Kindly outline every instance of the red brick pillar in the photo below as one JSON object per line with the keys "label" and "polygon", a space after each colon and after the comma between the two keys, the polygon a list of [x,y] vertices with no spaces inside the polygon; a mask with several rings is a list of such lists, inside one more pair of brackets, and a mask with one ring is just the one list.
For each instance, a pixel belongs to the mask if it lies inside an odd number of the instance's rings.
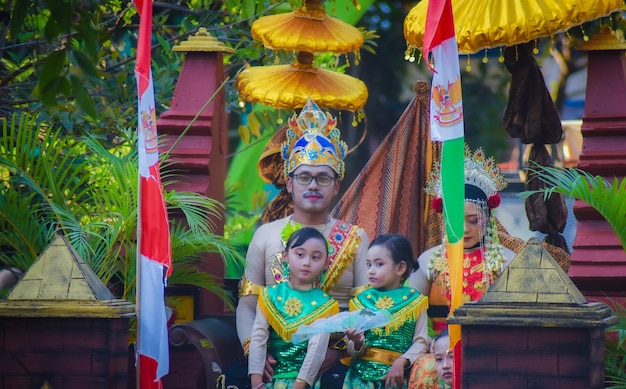
{"label": "red brick pillar", "polygon": [[[224,83],[223,53],[233,51],[211,36],[204,28],[200,28],[198,33],[172,49],[185,53],[185,59],[175,89],[169,110],[161,114],[157,122],[159,133],[165,136],[159,152],[164,153],[175,145],[169,156],[169,162],[173,162],[181,176],[176,184],[169,185],[167,190],[189,191],[203,194],[224,204],[224,184],[226,172],[227,130],[223,81]],[[224,314],[224,304],[219,298],[205,290],[200,290],[195,298],[196,318],[214,314]],[[204,256],[204,260],[198,267],[198,271],[209,273],[215,276],[218,283],[224,280],[224,268],[223,259],[217,254],[211,253]],[[211,220],[215,227],[214,234],[223,235],[224,217],[223,210],[218,210],[218,215]]]}
{"label": "red brick pillar", "polygon": [[[589,52],[585,104],[582,125],[583,147],[577,167],[595,175],[601,175],[611,182],[615,176],[622,180],[626,174],[626,64],[626,42],[617,38],[608,28],[577,48]],[[574,205],[574,212],[577,222],[570,267],[568,273],[578,288],[588,297],[607,297],[626,296],[626,255],[614,231],[601,215],[588,205],[577,200]]]}

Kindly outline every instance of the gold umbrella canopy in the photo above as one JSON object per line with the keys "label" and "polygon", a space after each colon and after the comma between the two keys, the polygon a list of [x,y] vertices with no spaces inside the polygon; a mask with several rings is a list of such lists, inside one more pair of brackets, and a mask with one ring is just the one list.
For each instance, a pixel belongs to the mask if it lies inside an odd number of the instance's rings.
{"label": "gold umbrella canopy", "polygon": [[[610,14],[623,6],[623,0],[522,0],[454,0],[452,5],[459,52],[470,54],[484,49],[502,46],[511,46],[565,31],[572,27]],[[428,0],[422,0],[409,12],[404,22],[404,36],[409,46],[421,49],[422,45],[428,4]]]}
{"label": "gold umbrella canopy", "polygon": [[356,28],[338,19],[328,16],[324,9],[307,9],[303,7],[292,12],[262,17],[253,23],[251,30],[252,37],[263,43],[267,48],[310,52],[314,53],[321,52],[331,52],[337,54],[357,51],[363,45],[364,39],[363,34]]}
{"label": "gold umbrella canopy", "polygon": [[358,111],[362,109],[367,100],[368,92],[364,83],[360,80],[345,74],[316,68],[310,64],[296,62],[290,65],[278,65],[272,66],[250,67],[239,73],[236,79],[236,84],[241,98],[250,101],[272,106],[279,109],[287,109],[292,110],[303,107],[309,97],[320,106],[340,110]]}

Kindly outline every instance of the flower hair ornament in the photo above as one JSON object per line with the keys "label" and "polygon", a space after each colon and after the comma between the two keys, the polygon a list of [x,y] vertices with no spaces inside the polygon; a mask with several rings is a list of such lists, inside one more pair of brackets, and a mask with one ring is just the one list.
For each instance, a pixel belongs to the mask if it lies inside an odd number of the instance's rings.
{"label": "flower hair ornament", "polygon": [[343,178],[345,169],[344,160],[347,150],[347,144],[340,139],[340,131],[336,128],[337,120],[328,113],[323,112],[309,97],[306,104],[298,116],[294,115],[289,121],[289,127],[286,133],[287,140],[281,144],[281,154],[285,162],[284,171],[285,177],[289,175],[300,165],[327,165],[337,173],[339,180]]}
{"label": "flower hair ornament", "polygon": [[[508,184],[500,168],[492,157],[487,158],[481,147],[473,152],[466,143],[465,145],[464,166],[465,200],[475,204],[485,212],[479,223],[485,227],[485,233],[482,240],[481,250],[483,250],[486,265],[485,274],[486,278],[500,269],[505,260],[504,252],[499,241],[496,220],[492,210],[498,207],[501,201],[498,191],[504,189]],[[432,196],[431,207],[440,214],[443,210],[443,203],[441,187],[441,169],[440,164],[436,163],[431,172],[425,190],[426,194]],[[447,262],[445,258],[445,244],[441,244],[434,252],[430,262],[430,269],[436,272],[444,270],[440,267],[445,266],[447,271]],[[445,227],[442,233],[443,242],[445,242]]]}

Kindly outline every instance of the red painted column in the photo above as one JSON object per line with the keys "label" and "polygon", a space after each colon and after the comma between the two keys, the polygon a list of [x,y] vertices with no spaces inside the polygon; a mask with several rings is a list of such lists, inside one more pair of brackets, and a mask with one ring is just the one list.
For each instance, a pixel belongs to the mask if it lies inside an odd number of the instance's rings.
{"label": "red painted column", "polygon": [[[589,51],[585,104],[582,124],[583,146],[578,167],[594,175],[601,175],[611,182],[614,178],[623,179],[626,175],[626,41],[617,39],[607,28],[576,49]],[[614,231],[601,215],[584,202],[576,201],[574,205],[574,212],[577,222],[570,269],[568,273],[578,288],[588,297],[609,297],[626,296],[626,255]]]}
{"label": "red painted column", "polygon": [[[189,191],[203,194],[224,204],[224,183],[226,174],[227,128],[225,109],[224,89],[222,88],[211,102],[207,103],[224,81],[223,52],[234,52],[211,36],[204,28],[200,28],[199,32],[172,49],[186,54],[169,110],[160,115],[157,123],[159,132],[165,136],[159,153],[165,153],[174,145],[168,159],[182,175],[175,184],[169,185],[168,190]],[[224,314],[224,304],[220,299],[205,290],[200,290],[196,304],[196,319],[210,314]],[[215,276],[218,282],[222,282],[224,277],[224,265],[220,255],[213,253],[206,253],[204,260],[198,267],[198,271],[209,273]],[[219,235],[223,235],[224,215],[221,209],[218,217],[213,217],[214,232]]]}

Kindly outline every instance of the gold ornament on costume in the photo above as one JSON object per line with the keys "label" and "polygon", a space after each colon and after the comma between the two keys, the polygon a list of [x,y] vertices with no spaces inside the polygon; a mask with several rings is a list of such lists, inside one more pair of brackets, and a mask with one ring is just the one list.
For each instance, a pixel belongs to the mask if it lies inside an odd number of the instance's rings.
{"label": "gold ornament on costume", "polygon": [[389,309],[393,307],[394,303],[393,299],[388,296],[381,296],[375,303],[375,307],[381,310]]}
{"label": "gold ornament on costume", "polygon": [[325,113],[309,98],[306,105],[298,116],[294,115],[289,121],[289,128],[286,134],[288,139],[281,145],[281,153],[285,162],[284,171],[286,177],[301,165],[327,165],[337,173],[339,180],[343,178],[345,168],[343,160],[347,150],[347,144],[340,139],[340,132],[336,127],[337,121],[329,113]]}
{"label": "gold ornament on costume", "polygon": [[291,317],[295,317],[299,315],[301,313],[303,305],[301,301],[298,298],[292,297],[286,301],[284,305],[286,314],[290,316]]}

